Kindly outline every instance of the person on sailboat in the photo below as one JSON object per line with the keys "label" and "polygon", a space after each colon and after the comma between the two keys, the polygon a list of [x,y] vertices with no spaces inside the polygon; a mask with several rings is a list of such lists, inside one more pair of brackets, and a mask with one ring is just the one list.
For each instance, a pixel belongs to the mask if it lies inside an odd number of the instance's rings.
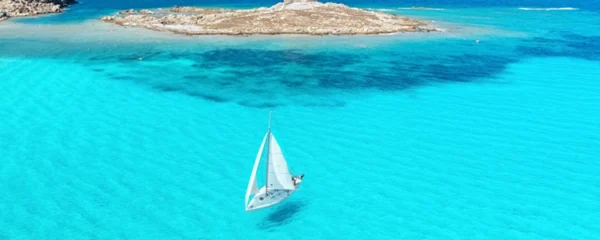
{"label": "person on sailboat", "polygon": [[302,179],[304,176],[304,174],[299,174],[301,175],[295,176],[292,177],[292,181],[294,185],[294,186],[298,186],[302,181]]}

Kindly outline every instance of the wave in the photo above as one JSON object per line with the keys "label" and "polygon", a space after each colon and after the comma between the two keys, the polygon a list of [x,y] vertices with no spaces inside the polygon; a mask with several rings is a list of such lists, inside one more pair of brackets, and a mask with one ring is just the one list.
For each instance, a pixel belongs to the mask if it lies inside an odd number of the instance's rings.
{"label": "wave", "polygon": [[443,8],[434,8],[418,7],[406,7],[402,8],[398,8],[398,9],[407,10],[431,10],[435,11],[444,10]]}
{"label": "wave", "polygon": [[531,11],[573,11],[580,10],[577,8],[570,7],[552,8],[528,8],[522,7],[517,9],[520,9],[518,10]]}
{"label": "wave", "polygon": [[374,11],[390,12],[396,11],[394,9],[382,8],[367,8],[367,10]]}

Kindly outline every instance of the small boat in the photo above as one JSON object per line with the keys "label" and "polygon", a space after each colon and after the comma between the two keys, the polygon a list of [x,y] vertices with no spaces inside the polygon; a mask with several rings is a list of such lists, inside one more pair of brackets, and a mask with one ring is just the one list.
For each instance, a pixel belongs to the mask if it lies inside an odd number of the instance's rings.
{"label": "small boat", "polygon": [[[247,212],[269,207],[282,202],[293,194],[298,188],[302,181],[304,174],[296,176],[292,176],[290,172],[286,161],[278,143],[271,131],[271,112],[269,115],[269,126],[258,151],[249,182],[245,198],[245,208]],[[265,174],[266,172],[266,185],[259,189],[257,183],[257,174],[260,162],[263,157],[263,151],[266,145],[267,150],[266,165]],[[254,195],[251,200],[250,195]]]}

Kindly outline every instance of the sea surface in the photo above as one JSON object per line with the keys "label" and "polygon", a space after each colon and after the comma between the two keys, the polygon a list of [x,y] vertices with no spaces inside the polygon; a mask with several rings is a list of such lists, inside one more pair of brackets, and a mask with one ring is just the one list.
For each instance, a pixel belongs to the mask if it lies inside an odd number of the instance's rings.
{"label": "sea surface", "polygon": [[[116,0],[87,0],[58,15],[14,19],[0,23],[0,239],[426,239],[600,239],[600,20],[599,1],[345,1],[349,5],[408,16],[431,22],[443,32],[348,37],[268,36],[237,37],[189,36],[109,25],[96,19],[124,8],[151,8],[190,4],[203,6],[240,8],[273,5],[275,1],[239,1],[223,4],[216,1]],[[273,110],[272,128],[293,172],[306,174],[300,190],[282,204],[256,212],[244,212],[244,196],[256,153],[267,129],[268,115]],[[429,10],[414,10],[411,6],[425,6]]]}

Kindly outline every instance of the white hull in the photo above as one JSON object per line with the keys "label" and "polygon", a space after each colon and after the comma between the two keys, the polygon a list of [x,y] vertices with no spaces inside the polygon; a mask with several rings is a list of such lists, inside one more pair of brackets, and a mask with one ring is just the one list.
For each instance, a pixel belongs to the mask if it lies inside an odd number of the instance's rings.
{"label": "white hull", "polygon": [[245,211],[252,211],[272,206],[279,203],[283,201],[292,195],[296,190],[288,190],[268,189],[268,196],[265,192],[265,187],[262,187],[259,191],[253,198],[247,206]]}

